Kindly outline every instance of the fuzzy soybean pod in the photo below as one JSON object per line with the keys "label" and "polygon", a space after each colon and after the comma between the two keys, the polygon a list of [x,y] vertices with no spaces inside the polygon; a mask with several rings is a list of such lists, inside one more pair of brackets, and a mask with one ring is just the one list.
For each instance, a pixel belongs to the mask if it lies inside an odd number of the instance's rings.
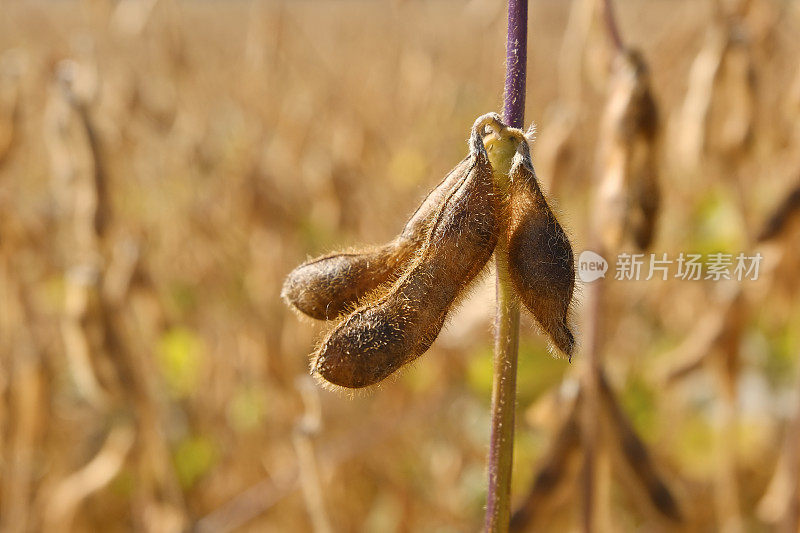
{"label": "fuzzy soybean pod", "polygon": [[400,235],[387,244],[359,250],[331,253],[301,264],[288,275],[283,286],[281,295],[290,306],[314,319],[331,320],[354,308],[359,300],[382,285],[395,281],[424,241],[432,219],[436,214],[441,203],[461,177],[469,163],[469,158],[464,158],[425,199],[409,220]]}
{"label": "fuzzy soybean pod", "polygon": [[514,156],[509,174],[509,191],[506,203],[507,224],[505,228],[505,237],[508,243],[508,256],[510,277],[522,303],[532,314],[557,349],[571,358],[575,342],[567,322],[573,295],[575,270],[573,250],[566,234],[549,207],[538,183],[531,161],[528,144],[522,139]]}
{"label": "fuzzy soybean pod", "polygon": [[338,322],[324,339],[312,359],[312,373],[325,383],[348,388],[362,388],[380,382],[398,369],[426,352],[438,335],[458,297],[483,268],[493,252],[498,236],[498,204],[489,161],[479,133],[481,116],[473,128],[470,141],[470,155],[458,174],[457,183],[441,203],[431,224],[424,243],[406,271],[389,289],[372,296],[369,301]]}

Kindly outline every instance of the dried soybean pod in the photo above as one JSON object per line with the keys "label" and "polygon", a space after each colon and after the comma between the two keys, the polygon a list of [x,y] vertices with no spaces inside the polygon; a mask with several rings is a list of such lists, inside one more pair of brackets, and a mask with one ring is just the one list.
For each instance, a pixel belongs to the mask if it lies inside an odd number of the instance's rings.
{"label": "dried soybean pod", "polygon": [[443,199],[450,191],[469,163],[469,158],[464,158],[426,198],[412,216],[399,236],[387,244],[357,251],[339,252],[325,255],[301,264],[288,275],[282,289],[282,297],[290,306],[315,319],[330,320],[353,308],[357,301],[384,284],[393,282],[412,258],[417,248],[423,243],[429,226]]}
{"label": "dried soybean pod", "polygon": [[567,323],[574,287],[574,257],[569,239],[549,207],[539,185],[532,164],[528,145],[523,137],[518,145],[509,174],[510,182],[506,208],[507,224],[504,230],[508,245],[509,274],[521,300],[550,338],[554,346],[571,358],[574,348],[574,337]]}
{"label": "dried soybean pod", "polygon": [[602,174],[595,217],[605,249],[613,250],[620,246],[625,237],[630,235],[639,249],[647,249],[652,242],[660,203],[660,193],[658,181],[659,119],[657,107],[651,91],[647,66],[641,54],[634,50],[624,50],[616,59],[612,80],[612,86],[603,121],[599,157]]}
{"label": "dried soybean pod", "polygon": [[444,325],[448,311],[453,307],[458,297],[483,268],[493,252],[498,236],[497,201],[489,161],[480,137],[481,118],[473,126],[468,163],[459,173],[458,182],[443,201],[431,224],[425,242],[404,274],[384,294],[375,294],[370,301],[339,321],[324,339],[312,359],[312,373],[331,385],[349,388],[362,388],[378,383],[398,369],[426,352]]}
{"label": "dried soybean pod", "polygon": [[631,103],[633,119],[633,152],[631,158],[631,208],[628,221],[633,239],[638,248],[644,250],[650,247],[654,237],[661,201],[661,194],[658,176],[658,160],[660,149],[660,120],[658,108],[652,93],[648,69],[643,57],[637,51],[629,51],[628,56],[636,77],[636,84]]}

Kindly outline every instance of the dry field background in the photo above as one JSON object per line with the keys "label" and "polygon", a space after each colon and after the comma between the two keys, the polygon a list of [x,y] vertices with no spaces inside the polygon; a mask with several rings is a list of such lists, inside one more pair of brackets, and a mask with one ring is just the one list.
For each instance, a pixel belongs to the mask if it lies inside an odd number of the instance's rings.
{"label": "dry field background", "polygon": [[[278,297],[285,274],[307,257],[352,244],[387,241],[396,234],[423,194],[465,155],[469,128],[477,115],[500,108],[505,38],[504,2],[225,1],[3,1],[0,20],[0,531],[324,531],[328,522],[334,531],[476,531],[482,522],[491,376],[493,274],[485,275],[427,355],[376,391],[352,397],[319,389],[307,376],[308,357],[324,325],[299,320]],[[644,52],[663,121],[659,168],[663,200],[653,252],[764,253],[761,279],[741,282],[667,281],[609,282],[604,307],[606,376],[620,410],[607,410],[607,449],[598,520],[612,530],[767,531],[797,528],[800,433],[800,307],[796,302],[800,228],[794,215],[768,243],[754,239],[770,215],[798,183],[800,168],[800,4],[781,0],[754,0],[734,33],[739,38],[710,92],[690,72],[699,53],[714,58],[714,3],[704,0],[619,0],[617,10],[624,39]],[[588,2],[531,0],[526,119],[539,124],[533,159],[578,252],[585,248],[591,220],[593,185],[603,173],[598,154],[611,48],[597,18],[587,32],[566,30],[571,8]],[[522,325],[513,493],[517,508],[529,510],[531,531],[564,531],[580,524],[580,442],[570,441],[571,395],[585,358],[553,359],[528,316]],[[711,102],[707,118],[684,110],[686,100]]]}

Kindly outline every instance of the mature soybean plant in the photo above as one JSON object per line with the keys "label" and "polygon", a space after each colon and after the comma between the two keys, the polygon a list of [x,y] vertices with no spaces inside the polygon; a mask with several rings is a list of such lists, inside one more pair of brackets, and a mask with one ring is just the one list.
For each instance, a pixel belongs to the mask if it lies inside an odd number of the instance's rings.
{"label": "mature soybean plant", "polygon": [[[437,337],[451,311],[494,253],[508,253],[509,274],[518,296],[559,351],[571,357],[575,340],[567,322],[574,289],[574,260],[571,244],[547,203],[535,176],[526,139],[520,129],[507,127],[496,113],[489,113],[476,119],[469,139],[469,153],[426,198],[397,238],[383,246],[326,255],[302,264],[287,276],[282,295],[289,305],[313,318],[334,320],[312,357],[311,372],[326,384],[356,389],[376,384],[426,352]],[[500,238],[508,245],[494,250]]]}

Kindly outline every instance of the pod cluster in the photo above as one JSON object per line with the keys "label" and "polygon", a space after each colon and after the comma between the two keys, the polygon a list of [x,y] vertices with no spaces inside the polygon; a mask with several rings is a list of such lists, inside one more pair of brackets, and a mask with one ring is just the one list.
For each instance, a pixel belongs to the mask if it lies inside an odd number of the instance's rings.
{"label": "pod cluster", "polygon": [[510,277],[522,303],[531,312],[556,349],[571,357],[575,341],[567,322],[574,289],[574,258],[569,240],[546,202],[533,169],[528,144],[521,130],[507,127],[495,112],[477,118],[469,139],[469,153],[423,201],[397,238],[382,246],[330,254],[305,262],[288,275],[281,295],[293,309],[314,318],[333,322],[312,356],[311,373],[328,384],[348,388],[363,388],[379,382],[427,351],[445,324],[449,313],[495,252],[507,253]]}

